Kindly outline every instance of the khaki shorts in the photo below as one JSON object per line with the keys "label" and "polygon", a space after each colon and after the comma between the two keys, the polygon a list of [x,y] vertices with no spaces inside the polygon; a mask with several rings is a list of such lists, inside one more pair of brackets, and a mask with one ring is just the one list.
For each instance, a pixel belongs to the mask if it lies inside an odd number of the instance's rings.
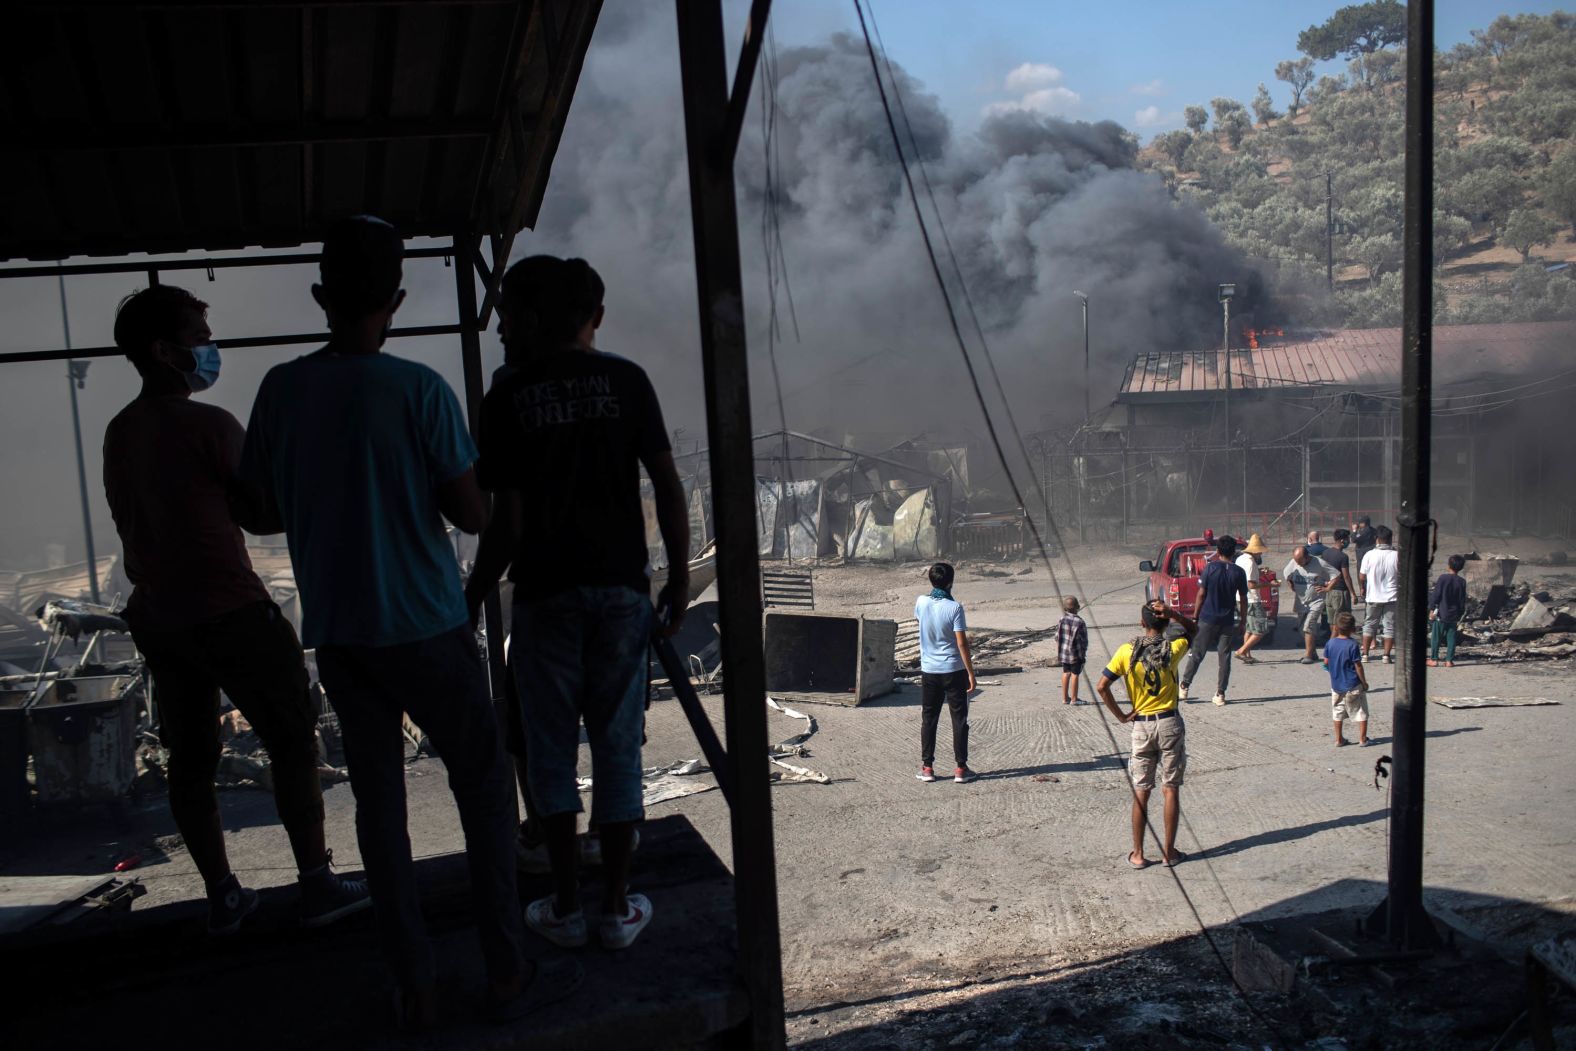
{"label": "khaki shorts", "polygon": [[1397,602],[1393,601],[1386,602],[1372,601],[1367,603],[1362,633],[1365,638],[1381,637],[1388,639],[1395,639],[1395,619]]}
{"label": "khaki shorts", "polygon": [[1182,718],[1179,714],[1168,719],[1158,720],[1138,719],[1131,723],[1131,748],[1130,771],[1135,787],[1146,791],[1155,786],[1155,768],[1159,765],[1161,785],[1165,787],[1178,787],[1182,785],[1186,766],[1185,731]]}
{"label": "khaki shorts", "polygon": [[1324,612],[1333,629],[1336,617],[1343,612],[1351,612],[1350,594],[1343,588],[1337,588],[1324,593]]}
{"label": "khaki shorts", "polygon": [[1251,635],[1263,635],[1268,633],[1270,629],[1270,623],[1268,614],[1261,603],[1248,603],[1245,633]]}
{"label": "khaki shorts", "polygon": [[1345,692],[1331,691],[1332,720],[1338,722],[1348,719],[1357,722],[1366,722],[1368,718],[1368,709],[1366,692],[1361,686]]}

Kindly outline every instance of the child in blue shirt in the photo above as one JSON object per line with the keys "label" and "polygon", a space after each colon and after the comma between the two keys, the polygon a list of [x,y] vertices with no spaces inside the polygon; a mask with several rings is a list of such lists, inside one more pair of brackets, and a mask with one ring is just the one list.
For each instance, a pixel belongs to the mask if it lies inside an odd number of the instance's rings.
{"label": "child in blue shirt", "polygon": [[1349,718],[1357,724],[1360,746],[1366,746],[1369,742],[1367,732],[1367,684],[1361,658],[1361,646],[1351,637],[1356,627],[1355,617],[1348,611],[1337,616],[1334,626],[1336,634],[1325,646],[1325,662],[1330,675],[1334,744],[1338,747],[1348,744],[1343,735],[1343,721]]}

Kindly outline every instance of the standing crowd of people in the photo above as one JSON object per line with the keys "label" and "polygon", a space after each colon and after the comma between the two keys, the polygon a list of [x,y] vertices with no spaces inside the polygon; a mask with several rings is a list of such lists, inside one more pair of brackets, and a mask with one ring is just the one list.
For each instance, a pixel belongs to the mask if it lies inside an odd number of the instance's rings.
{"label": "standing crowd of people", "polygon": [[[133,588],[124,615],[151,674],[169,768],[171,811],[207,887],[209,933],[231,934],[259,905],[229,867],[215,792],[221,690],[255,729],[271,756],[275,799],[299,870],[301,922],[320,927],[370,906],[395,985],[396,1021],[415,1030],[437,1018],[438,964],[424,927],[407,824],[401,719],[408,713],[442,756],[463,827],[475,920],[486,965],[488,1014],[507,1021],[569,994],[584,973],[572,960],[535,964],[525,950],[527,927],[559,947],[586,945],[589,925],[578,895],[582,853],[600,861],[604,876],[596,933],[606,948],[627,948],[652,919],[651,901],[628,890],[636,822],[643,817],[641,771],[647,647],[653,630],[676,631],[688,602],[688,514],[659,405],[642,368],[594,347],[604,315],[602,280],[585,261],[536,256],[513,265],[503,279],[497,313],[506,357],[483,404],[478,448],[450,386],[431,368],[381,351],[403,299],[403,239],[388,222],[364,215],[336,223],[323,242],[319,283],[310,287],[332,333],[324,348],[271,368],[260,385],[246,428],[223,409],[191,399],[220,378],[220,359],[203,302],[182,288],[156,283],[120,303],[114,337],[143,380],[140,394],[107,425],[103,478]],[[305,648],[314,651],[320,681],[340,724],[366,881],[338,877],[326,841]],[[530,820],[519,829],[515,784],[474,631],[477,610],[506,569],[515,586],[509,659],[519,778]],[[242,531],[286,534],[302,609],[300,638],[251,568]],[[640,467],[651,477],[670,568],[654,627],[640,489]],[[594,853],[575,843],[580,800],[575,773],[582,724],[592,749]],[[555,892],[521,908],[516,870],[545,849]],[[470,581],[463,582],[446,524],[482,538]],[[573,548],[578,559],[542,557]]]}
{"label": "standing crowd of people", "polygon": [[[1138,612],[1143,633],[1118,647],[1095,683],[1099,699],[1118,722],[1131,725],[1129,771],[1133,786],[1131,867],[1141,869],[1151,865],[1144,848],[1150,796],[1158,779],[1164,799],[1160,861],[1169,867],[1187,857],[1174,847],[1186,761],[1186,730],[1180,713],[1207,653],[1218,655],[1213,706],[1226,706],[1233,658],[1249,665],[1260,663],[1252,653],[1273,631],[1260,567],[1268,546],[1254,533],[1240,549],[1236,537],[1205,534],[1210,548],[1198,579],[1196,619],[1160,600],[1143,603]],[[1332,534],[1333,544],[1323,544],[1321,531],[1313,530],[1293,549],[1280,577],[1293,591],[1293,609],[1304,648],[1298,664],[1324,666],[1329,678],[1334,746],[1346,746],[1345,723],[1353,722],[1359,746],[1368,746],[1368,680],[1364,666],[1378,643],[1383,664],[1394,663],[1399,564],[1392,530],[1364,516]],[[942,692],[951,711],[959,784],[976,778],[967,767],[968,705],[975,688],[962,607],[951,594],[954,567],[938,562],[928,570],[933,592],[918,599],[924,690],[919,781],[934,781],[933,762]],[[1463,555],[1451,555],[1429,598],[1430,646],[1427,665],[1453,667],[1458,627],[1467,603]],[[1067,596],[1055,631],[1063,704],[1076,704],[1088,650],[1088,633],[1079,598]],[[1112,689],[1118,681],[1124,685],[1130,707],[1122,710]],[[1359,593],[1366,610],[1360,632],[1352,606]]]}

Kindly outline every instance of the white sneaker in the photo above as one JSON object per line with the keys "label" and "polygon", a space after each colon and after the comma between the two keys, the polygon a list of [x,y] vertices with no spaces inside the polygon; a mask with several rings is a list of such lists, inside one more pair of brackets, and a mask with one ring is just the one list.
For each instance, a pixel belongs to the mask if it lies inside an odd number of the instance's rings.
{"label": "white sneaker", "polygon": [[1227,703],[1225,695],[1222,693],[1216,693],[1212,698],[1212,704],[1219,706],[1223,706]]}
{"label": "white sneaker", "polygon": [[527,926],[554,944],[566,948],[582,947],[587,943],[588,937],[583,911],[579,910],[562,917],[557,915],[554,908],[554,898],[550,896],[532,902],[527,906],[525,917]]}
{"label": "white sneaker", "polygon": [[1179,685],[1179,698],[1181,702],[1187,702],[1189,698],[1189,686],[1185,685]]}
{"label": "white sneaker", "polygon": [[642,894],[630,894],[626,897],[624,916],[604,915],[600,922],[599,932],[602,945],[609,949],[627,948],[650,922],[652,911],[651,902]]}

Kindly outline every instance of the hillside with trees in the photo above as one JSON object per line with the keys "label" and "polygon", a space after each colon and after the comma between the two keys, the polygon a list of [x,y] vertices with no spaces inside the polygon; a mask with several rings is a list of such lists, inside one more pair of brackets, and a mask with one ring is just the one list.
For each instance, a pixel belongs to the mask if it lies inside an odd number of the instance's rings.
{"label": "hillside with trees", "polygon": [[[1248,105],[1228,97],[1185,108],[1186,129],[1162,134],[1144,151],[1140,162],[1161,173],[1177,195],[1195,200],[1234,244],[1260,263],[1282,297],[1299,296],[1316,323],[1364,326],[1399,324],[1401,304],[1405,8],[1392,0],[1343,7],[1325,24],[1308,28],[1296,42],[1303,55],[1276,63],[1272,74],[1291,94],[1283,113],[1264,83]],[[1467,42],[1436,56],[1436,168],[1435,261],[1441,322],[1466,323],[1576,317],[1576,267],[1560,265],[1576,258],[1576,17],[1561,11],[1549,16],[1501,16]],[[1346,74],[1315,76],[1315,60],[1347,58]],[[1333,254],[1333,294],[1326,290],[1327,250]]]}

